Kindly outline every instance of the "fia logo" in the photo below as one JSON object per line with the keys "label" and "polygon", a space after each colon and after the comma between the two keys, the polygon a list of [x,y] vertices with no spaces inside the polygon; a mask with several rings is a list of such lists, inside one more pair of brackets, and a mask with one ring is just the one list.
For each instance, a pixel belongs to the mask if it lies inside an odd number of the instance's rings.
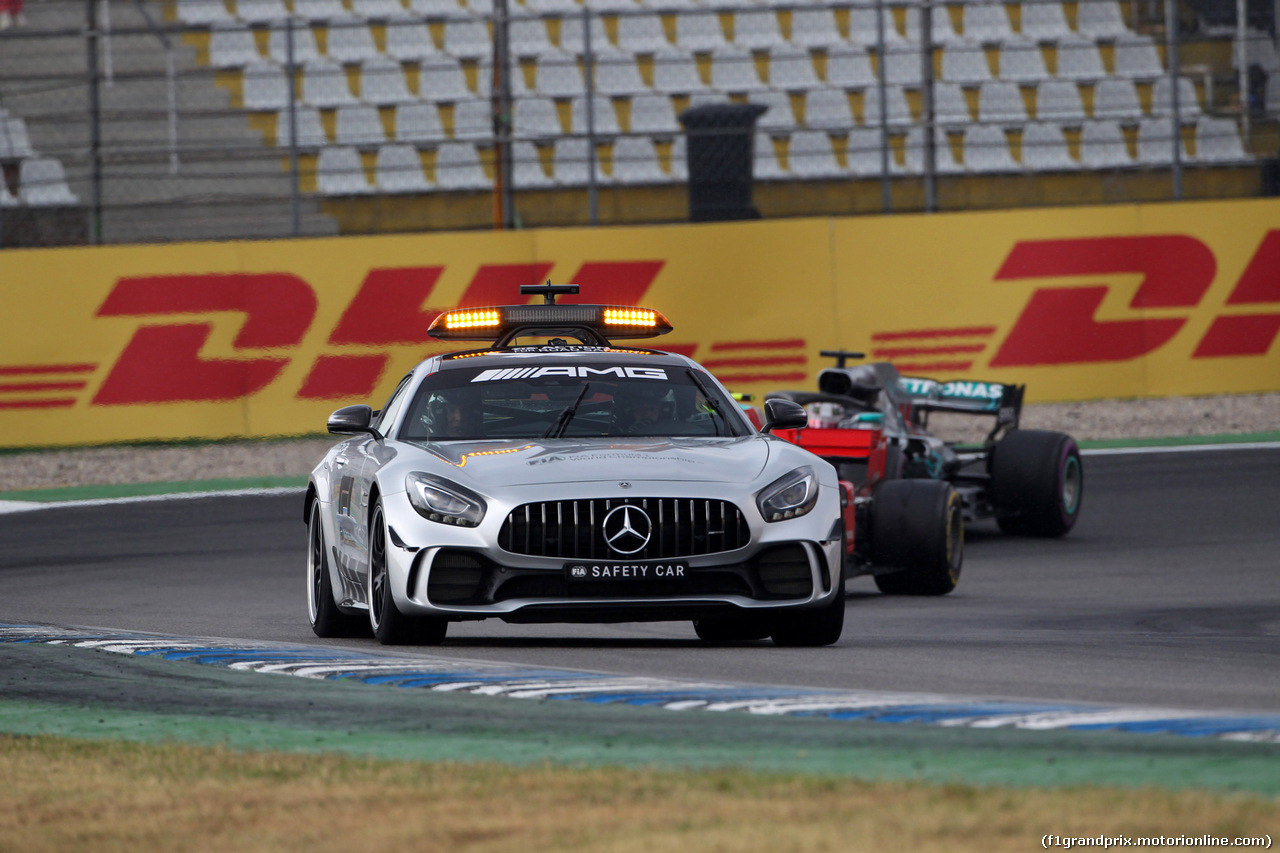
{"label": "fia logo", "polygon": [[571,576],[575,578],[585,578],[587,575],[587,570],[585,566],[573,566],[570,570]]}

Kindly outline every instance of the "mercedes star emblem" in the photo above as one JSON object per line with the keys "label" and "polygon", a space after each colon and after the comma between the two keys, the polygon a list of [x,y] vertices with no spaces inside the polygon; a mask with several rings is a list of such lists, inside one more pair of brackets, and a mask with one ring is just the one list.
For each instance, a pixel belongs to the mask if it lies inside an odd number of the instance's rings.
{"label": "mercedes star emblem", "polygon": [[652,524],[648,515],[641,508],[628,504],[624,504],[613,509],[604,517],[602,528],[606,542],[611,549],[619,554],[630,555],[640,552],[649,542],[652,530]]}

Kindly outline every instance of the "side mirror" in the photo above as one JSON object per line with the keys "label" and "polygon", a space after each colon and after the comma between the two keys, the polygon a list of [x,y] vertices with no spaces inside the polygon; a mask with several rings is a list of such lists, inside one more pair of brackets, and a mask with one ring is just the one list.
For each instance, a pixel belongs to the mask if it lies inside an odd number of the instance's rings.
{"label": "side mirror", "polygon": [[780,398],[771,398],[766,400],[764,405],[765,421],[762,432],[768,433],[775,429],[798,429],[807,426],[808,416],[804,408],[796,402]]}
{"label": "side mirror", "polygon": [[327,427],[329,433],[343,435],[369,433],[377,437],[381,437],[377,430],[371,426],[373,411],[369,405],[355,405],[342,408],[332,413],[328,418]]}

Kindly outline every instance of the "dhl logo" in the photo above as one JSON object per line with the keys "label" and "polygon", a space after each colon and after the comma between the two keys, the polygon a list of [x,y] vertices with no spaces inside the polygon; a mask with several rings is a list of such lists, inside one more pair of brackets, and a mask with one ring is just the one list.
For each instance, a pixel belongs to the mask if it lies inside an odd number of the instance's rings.
{"label": "dhl logo", "polygon": [[[1184,234],[1025,241],[1015,244],[994,275],[992,284],[1046,281],[1032,290],[1013,324],[1001,338],[997,325],[956,325],[873,332],[870,357],[894,362],[905,373],[963,373],[972,369],[1091,364],[1126,361],[1149,354],[1175,339],[1201,305],[1217,274],[1217,259],[1206,243]],[[290,272],[122,277],[94,313],[97,318],[138,317],[141,322],[96,387],[92,386],[101,364],[88,362],[0,365],[0,409],[57,409],[86,401],[95,406],[238,401],[271,386],[298,355],[317,315],[318,299],[313,286]],[[319,350],[305,350],[311,363],[294,395],[299,400],[368,399],[393,359],[388,347],[420,347],[419,357],[447,348],[427,342],[426,328],[444,309],[508,302],[519,285],[541,283],[554,263],[481,265],[457,301],[428,308],[445,266],[370,269]],[[1269,231],[1194,349],[1191,359],[1266,356],[1280,331],[1280,231]],[[799,385],[810,381],[807,339],[791,329],[776,337],[659,346],[695,357],[730,387]],[[584,261],[570,280],[582,285],[582,294],[559,301],[639,305],[665,265],[663,260]],[[231,343],[235,358],[215,358],[202,354],[214,331],[213,313],[244,315]],[[1128,302],[1114,306],[1117,277],[1141,279]]]}

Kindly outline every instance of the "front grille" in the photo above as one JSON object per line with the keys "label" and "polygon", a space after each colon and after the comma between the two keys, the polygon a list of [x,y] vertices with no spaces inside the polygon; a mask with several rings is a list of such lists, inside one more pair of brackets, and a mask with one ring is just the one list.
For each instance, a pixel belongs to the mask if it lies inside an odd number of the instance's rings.
{"label": "front grille", "polygon": [[[750,532],[741,510],[731,502],[711,499],[665,498],[627,498],[554,501],[526,504],[517,508],[506,518],[499,534],[499,546],[508,552],[525,555],[573,559],[647,560],[680,558],[731,551],[746,546],[750,540]],[[604,518],[613,508],[628,505],[643,509],[652,524],[649,541],[641,550],[624,554],[615,551],[607,544],[603,527]]]}

